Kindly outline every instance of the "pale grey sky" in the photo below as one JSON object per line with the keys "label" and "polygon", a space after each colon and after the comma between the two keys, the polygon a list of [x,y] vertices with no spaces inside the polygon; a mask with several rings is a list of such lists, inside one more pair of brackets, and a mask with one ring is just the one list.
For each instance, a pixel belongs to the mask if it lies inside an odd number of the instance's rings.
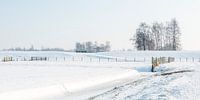
{"label": "pale grey sky", "polygon": [[180,25],[182,34],[182,44],[184,50],[200,50],[200,46],[197,45],[200,43],[200,32],[199,28],[200,20],[200,0],[0,0],[0,49],[14,47],[30,47],[31,44],[38,48],[42,46],[47,47],[58,47],[66,49],[74,49],[75,42],[94,41],[104,42],[107,40],[111,41],[112,47],[114,49],[129,48],[133,48],[129,40],[140,22],[146,22],[150,24],[155,21],[165,22],[171,20],[171,18],[176,18]]}

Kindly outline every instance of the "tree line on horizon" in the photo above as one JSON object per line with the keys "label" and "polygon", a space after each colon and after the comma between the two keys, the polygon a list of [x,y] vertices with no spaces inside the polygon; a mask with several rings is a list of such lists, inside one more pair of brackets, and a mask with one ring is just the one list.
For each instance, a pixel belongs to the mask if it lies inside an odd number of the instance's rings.
{"label": "tree line on horizon", "polygon": [[131,39],[133,43],[137,50],[144,50],[142,51],[149,50],[162,51],[169,50],[174,51],[181,50],[181,43],[180,38],[181,34],[179,25],[176,19],[172,19],[171,21],[164,23],[155,22],[151,25],[148,25],[148,24],[144,22],[140,23],[139,27],[137,28],[135,33]]}
{"label": "tree line on horizon", "polygon": [[97,43],[99,42],[92,43],[94,42],[89,41],[88,42],[84,42],[82,43],[78,42],[76,43],[76,47],[75,51],[81,53],[90,53],[105,52],[109,52],[111,50],[111,46],[109,41],[105,41],[107,42],[104,44],[103,43],[99,44]]}
{"label": "tree line on horizon", "polygon": [[66,51],[64,49],[60,48],[45,48],[41,47],[41,49],[38,49],[34,48],[34,46],[32,44],[30,48],[24,48],[26,47],[23,48],[19,47],[6,49],[3,49],[3,51]]}

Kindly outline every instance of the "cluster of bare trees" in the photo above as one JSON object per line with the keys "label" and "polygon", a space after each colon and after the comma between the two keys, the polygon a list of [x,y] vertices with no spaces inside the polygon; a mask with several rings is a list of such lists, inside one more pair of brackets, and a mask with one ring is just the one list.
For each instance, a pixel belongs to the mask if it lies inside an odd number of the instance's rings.
{"label": "cluster of bare trees", "polygon": [[164,23],[166,24],[155,22],[151,25],[149,25],[144,22],[142,22],[136,30],[136,35],[135,33],[132,39],[133,43],[137,49],[138,50],[175,50],[173,51],[180,50],[181,48],[180,37],[181,35],[180,28],[176,19],[172,19],[171,21]]}
{"label": "cluster of bare trees", "polygon": [[76,52],[89,53],[104,52],[109,52],[111,48],[110,43],[108,40],[105,44],[98,44],[97,42],[93,43],[91,41],[87,41],[89,42],[81,43],[77,42],[76,45]]}

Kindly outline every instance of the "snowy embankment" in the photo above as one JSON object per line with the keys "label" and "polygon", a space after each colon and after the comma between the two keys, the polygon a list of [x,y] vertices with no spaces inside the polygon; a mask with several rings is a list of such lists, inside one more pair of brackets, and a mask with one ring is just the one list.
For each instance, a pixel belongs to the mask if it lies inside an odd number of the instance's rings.
{"label": "snowy embankment", "polygon": [[[131,99],[129,100],[136,99],[195,99],[199,98],[200,89],[199,84],[200,84],[199,65],[200,67],[199,58],[200,52],[177,52],[173,51],[163,52],[152,51],[142,52],[118,52],[81,54],[66,52],[39,52],[0,52],[0,59],[6,56],[10,56],[21,59],[30,59],[31,56],[47,57],[51,60],[45,61],[24,61],[0,62],[0,100],[63,100],[96,99]],[[151,68],[150,64],[152,56],[168,56],[175,57],[177,62],[161,65],[161,68],[155,69],[159,72],[153,73],[149,72]],[[144,61],[142,62],[129,62],[125,60],[125,58],[129,60],[136,58],[136,61]],[[122,61],[117,60],[114,58],[120,58]],[[183,58],[180,63],[179,58]],[[190,58],[195,58],[194,60]]]}
{"label": "snowy embankment", "polygon": [[146,77],[138,79],[138,80],[116,87],[96,96],[90,98],[90,99],[99,100],[107,100],[118,99],[123,100],[123,99],[127,100],[140,99],[168,99],[189,100],[198,100],[200,97],[200,63],[183,62],[179,63],[175,62],[173,63],[161,65],[161,67],[155,70],[159,71],[152,75],[147,75]]}
{"label": "snowy embankment", "polygon": [[[150,71],[149,64],[141,63],[134,63],[126,62],[128,63],[106,62],[75,62],[57,62],[41,61],[33,62],[29,61],[21,62],[0,62],[0,99],[3,100],[54,100],[77,99],[85,99],[100,93],[105,92],[104,89],[108,89],[110,85],[111,86],[123,83],[135,79],[141,75],[138,71]],[[102,91],[96,91],[100,89]]]}

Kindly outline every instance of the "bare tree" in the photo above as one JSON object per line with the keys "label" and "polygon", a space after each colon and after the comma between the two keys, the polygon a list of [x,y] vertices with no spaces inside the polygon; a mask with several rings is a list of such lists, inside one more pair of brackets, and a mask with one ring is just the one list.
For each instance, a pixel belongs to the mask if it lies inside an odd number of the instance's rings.
{"label": "bare tree", "polygon": [[170,26],[171,24],[172,41],[173,41],[172,46],[173,50],[177,50],[181,49],[180,37],[181,35],[179,26],[177,21],[175,20],[177,19],[172,19],[171,22]]}
{"label": "bare tree", "polygon": [[139,26],[136,30],[136,35],[135,33],[134,38],[131,39],[134,43],[137,50],[176,50],[174,51],[182,49],[181,48],[180,37],[181,35],[179,26],[177,21],[175,20],[177,19],[172,19],[171,21],[166,23],[166,24],[155,22],[150,26],[143,22]]}
{"label": "bare tree", "polygon": [[163,48],[164,39],[163,36],[163,24],[161,23],[156,22],[154,23],[153,24],[151,28],[152,32],[154,37],[153,37],[155,41],[155,49],[158,50],[162,50]]}
{"label": "bare tree", "polygon": [[152,37],[151,34],[151,30],[149,26],[145,23],[142,23],[138,26],[140,27],[136,29],[136,33],[135,37],[134,41],[135,39],[135,45],[138,50],[149,50],[155,48],[151,45],[153,44],[153,40],[150,38]]}

